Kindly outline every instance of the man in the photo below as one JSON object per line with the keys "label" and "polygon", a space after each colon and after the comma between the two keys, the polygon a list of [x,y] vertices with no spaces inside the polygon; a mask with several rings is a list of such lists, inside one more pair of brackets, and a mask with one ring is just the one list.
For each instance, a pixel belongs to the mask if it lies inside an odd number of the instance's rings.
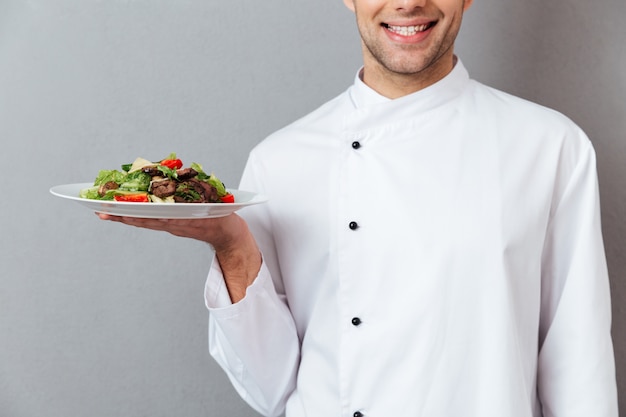
{"label": "man", "polygon": [[239,188],[268,194],[270,202],[218,220],[165,220],[106,218],[210,242],[216,252],[204,294],[210,313],[210,350],[244,399],[263,415],[311,416],[618,417],[610,323],[609,289],[601,236],[594,151],[580,128],[558,113],[492,89],[471,80],[454,53],[454,42],[470,0],[343,0],[355,14],[362,41],[364,65],[351,88],[307,116],[271,136],[252,151]]}

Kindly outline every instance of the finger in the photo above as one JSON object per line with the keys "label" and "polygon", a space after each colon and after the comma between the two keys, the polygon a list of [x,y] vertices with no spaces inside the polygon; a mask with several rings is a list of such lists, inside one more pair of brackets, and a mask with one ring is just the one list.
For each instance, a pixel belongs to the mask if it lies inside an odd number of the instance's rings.
{"label": "finger", "polygon": [[122,219],[118,216],[114,216],[107,213],[97,212],[94,213],[102,220],[116,221],[120,221]]}

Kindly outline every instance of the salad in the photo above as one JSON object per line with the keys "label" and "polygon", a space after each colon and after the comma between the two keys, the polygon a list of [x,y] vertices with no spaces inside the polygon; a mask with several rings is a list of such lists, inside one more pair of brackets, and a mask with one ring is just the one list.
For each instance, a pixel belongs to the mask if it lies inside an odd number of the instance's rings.
{"label": "salad", "polygon": [[131,164],[125,164],[121,166],[121,170],[101,170],[96,178],[92,187],[82,189],[79,194],[80,198],[100,200],[111,200],[123,202],[166,203],[235,203],[234,196],[227,191],[223,183],[213,174],[206,174],[200,164],[194,162],[185,169],[181,160],[177,158],[174,152],[156,163],[139,157]]}

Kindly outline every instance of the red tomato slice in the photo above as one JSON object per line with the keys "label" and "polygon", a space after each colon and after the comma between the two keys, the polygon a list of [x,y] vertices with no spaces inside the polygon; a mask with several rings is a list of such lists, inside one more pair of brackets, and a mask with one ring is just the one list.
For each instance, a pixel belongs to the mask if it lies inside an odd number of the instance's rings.
{"label": "red tomato slice", "polygon": [[115,201],[126,202],[148,202],[150,201],[148,195],[145,193],[138,193],[136,194],[135,194],[114,195],[114,199]]}
{"label": "red tomato slice", "polygon": [[182,168],[183,164],[181,160],[179,159],[166,159],[162,161],[161,160],[160,164],[168,168],[173,169],[178,169]]}
{"label": "red tomato slice", "polygon": [[224,203],[234,203],[235,201],[234,195],[229,193],[221,197],[221,201]]}

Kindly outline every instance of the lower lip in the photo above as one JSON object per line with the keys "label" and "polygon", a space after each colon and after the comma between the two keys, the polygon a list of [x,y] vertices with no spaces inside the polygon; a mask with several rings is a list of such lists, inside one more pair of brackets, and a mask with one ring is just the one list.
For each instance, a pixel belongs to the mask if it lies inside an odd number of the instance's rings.
{"label": "lower lip", "polygon": [[414,43],[418,43],[422,41],[429,35],[432,30],[433,26],[432,26],[425,30],[408,36],[404,36],[392,31],[385,27],[383,29],[389,38],[395,42],[409,44]]}

